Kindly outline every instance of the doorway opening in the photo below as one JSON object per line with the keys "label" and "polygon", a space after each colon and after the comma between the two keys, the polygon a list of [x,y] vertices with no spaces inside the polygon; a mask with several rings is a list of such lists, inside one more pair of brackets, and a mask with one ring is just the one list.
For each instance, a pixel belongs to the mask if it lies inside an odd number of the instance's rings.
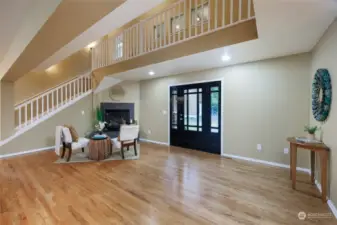
{"label": "doorway opening", "polygon": [[198,83],[179,85],[170,87],[170,122],[169,127],[170,141],[170,145],[193,149],[207,152],[215,154],[221,154],[221,137],[222,133],[221,124],[222,119],[221,106],[221,81],[214,81],[210,82]]}

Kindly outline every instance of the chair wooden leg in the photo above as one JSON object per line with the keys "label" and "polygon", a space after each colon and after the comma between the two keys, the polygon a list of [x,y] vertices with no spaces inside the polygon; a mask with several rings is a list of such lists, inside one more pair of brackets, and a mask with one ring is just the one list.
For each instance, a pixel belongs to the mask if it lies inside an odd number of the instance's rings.
{"label": "chair wooden leg", "polygon": [[82,152],[84,152],[84,148],[82,148]]}
{"label": "chair wooden leg", "polygon": [[137,151],[136,144],[136,140],[134,140],[134,148],[135,156],[137,156]]}
{"label": "chair wooden leg", "polygon": [[122,159],[125,159],[123,146],[121,149]]}
{"label": "chair wooden leg", "polygon": [[121,144],[121,151],[122,159],[126,158],[125,157],[124,154],[124,146],[122,142]]}
{"label": "chair wooden leg", "polygon": [[109,145],[110,145],[110,150],[109,155],[111,156],[112,155],[113,145],[111,141]]}
{"label": "chair wooden leg", "polygon": [[65,145],[64,143],[62,150],[61,148],[61,152],[60,157],[63,158],[64,158],[65,153],[66,149]]}
{"label": "chair wooden leg", "polygon": [[68,148],[68,155],[66,161],[69,162],[72,155],[72,149],[70,145]]}
{"label": "chair wooden leg", "polygon": [[127,147],[127,151],[129,151],[129,144]]}

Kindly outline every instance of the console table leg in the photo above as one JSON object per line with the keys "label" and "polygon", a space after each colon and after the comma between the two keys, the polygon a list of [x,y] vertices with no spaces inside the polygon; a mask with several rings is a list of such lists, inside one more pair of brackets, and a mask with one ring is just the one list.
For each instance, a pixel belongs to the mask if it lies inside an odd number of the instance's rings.
{"label": "console table leg", "polygon": [[327,185],[327,166],[328,152],[326,151],[322,151],[320,152],[321,164],[321,180],[322,196],[322,200],[325,204],[327,201],[326,197]]}
{"label": "console table leg", "polygon": [[296,175],[297,159],[297,147],[293,146],[291,157],[292,157],[292,158],[291,162],[292,161],[291,165],[292,164],[291,168],[292,174],[292,188],[295,189],[296,189]]}
{"label": "console table leg", "polygon": [[315,184],[315,151],[311,151],[311,180],[312,184]]}
{"label": "console table leg", "polygon": [[289,153],[290,157],[290,180],[292,180],[292,156],[293,148],[293,144],[290,143],[290,155]]}

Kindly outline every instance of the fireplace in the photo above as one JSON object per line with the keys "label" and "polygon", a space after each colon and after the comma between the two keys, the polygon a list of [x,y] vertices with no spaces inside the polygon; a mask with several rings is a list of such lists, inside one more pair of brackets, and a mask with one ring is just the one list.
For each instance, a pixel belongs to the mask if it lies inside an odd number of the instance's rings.
{"label": "fireplace", "polygon": [[121,124],[130,124],[130,110],[126,109],[113,109],[111,110],[109,109],[105,111],[105,120],[108,124],[107,125],[108,129],[112,131],[119,131],[119,128]]}
{"label": "fireplace", "polygon": [[134,119],[134,104],[132,103],[101,103],[101,107],[103,114],[105,123],[106,122],[107,122],[106,129],[108,131],[119,131],[120,129],[120,125],[123,124],[130,124]]}

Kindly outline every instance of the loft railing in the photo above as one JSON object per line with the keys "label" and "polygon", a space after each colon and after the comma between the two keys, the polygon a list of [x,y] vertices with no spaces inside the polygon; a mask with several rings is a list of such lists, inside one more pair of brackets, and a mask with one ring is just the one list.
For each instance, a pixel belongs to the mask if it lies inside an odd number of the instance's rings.
{"label": "loft railing", "polygon": [[39,94],[15,106],[15,120],[16,130],[19,130],[28,126],[32,125],[42,119],[43,119],[62,107],[64,108],[69,103],[86,94],[92,90],[92,85],[90,73],[85,75],[79,76],[53,88]]}
{"label": "loft railing", "polygon": [[93,70],[126,60],[164,48],[173,45],[235,25],[255,18],[252,0],[180,0],[172,5],[168,8],[142,21],[127,28],[117,35],[109,37],[104,37],[96,47],[92,50],[92,66]]}

